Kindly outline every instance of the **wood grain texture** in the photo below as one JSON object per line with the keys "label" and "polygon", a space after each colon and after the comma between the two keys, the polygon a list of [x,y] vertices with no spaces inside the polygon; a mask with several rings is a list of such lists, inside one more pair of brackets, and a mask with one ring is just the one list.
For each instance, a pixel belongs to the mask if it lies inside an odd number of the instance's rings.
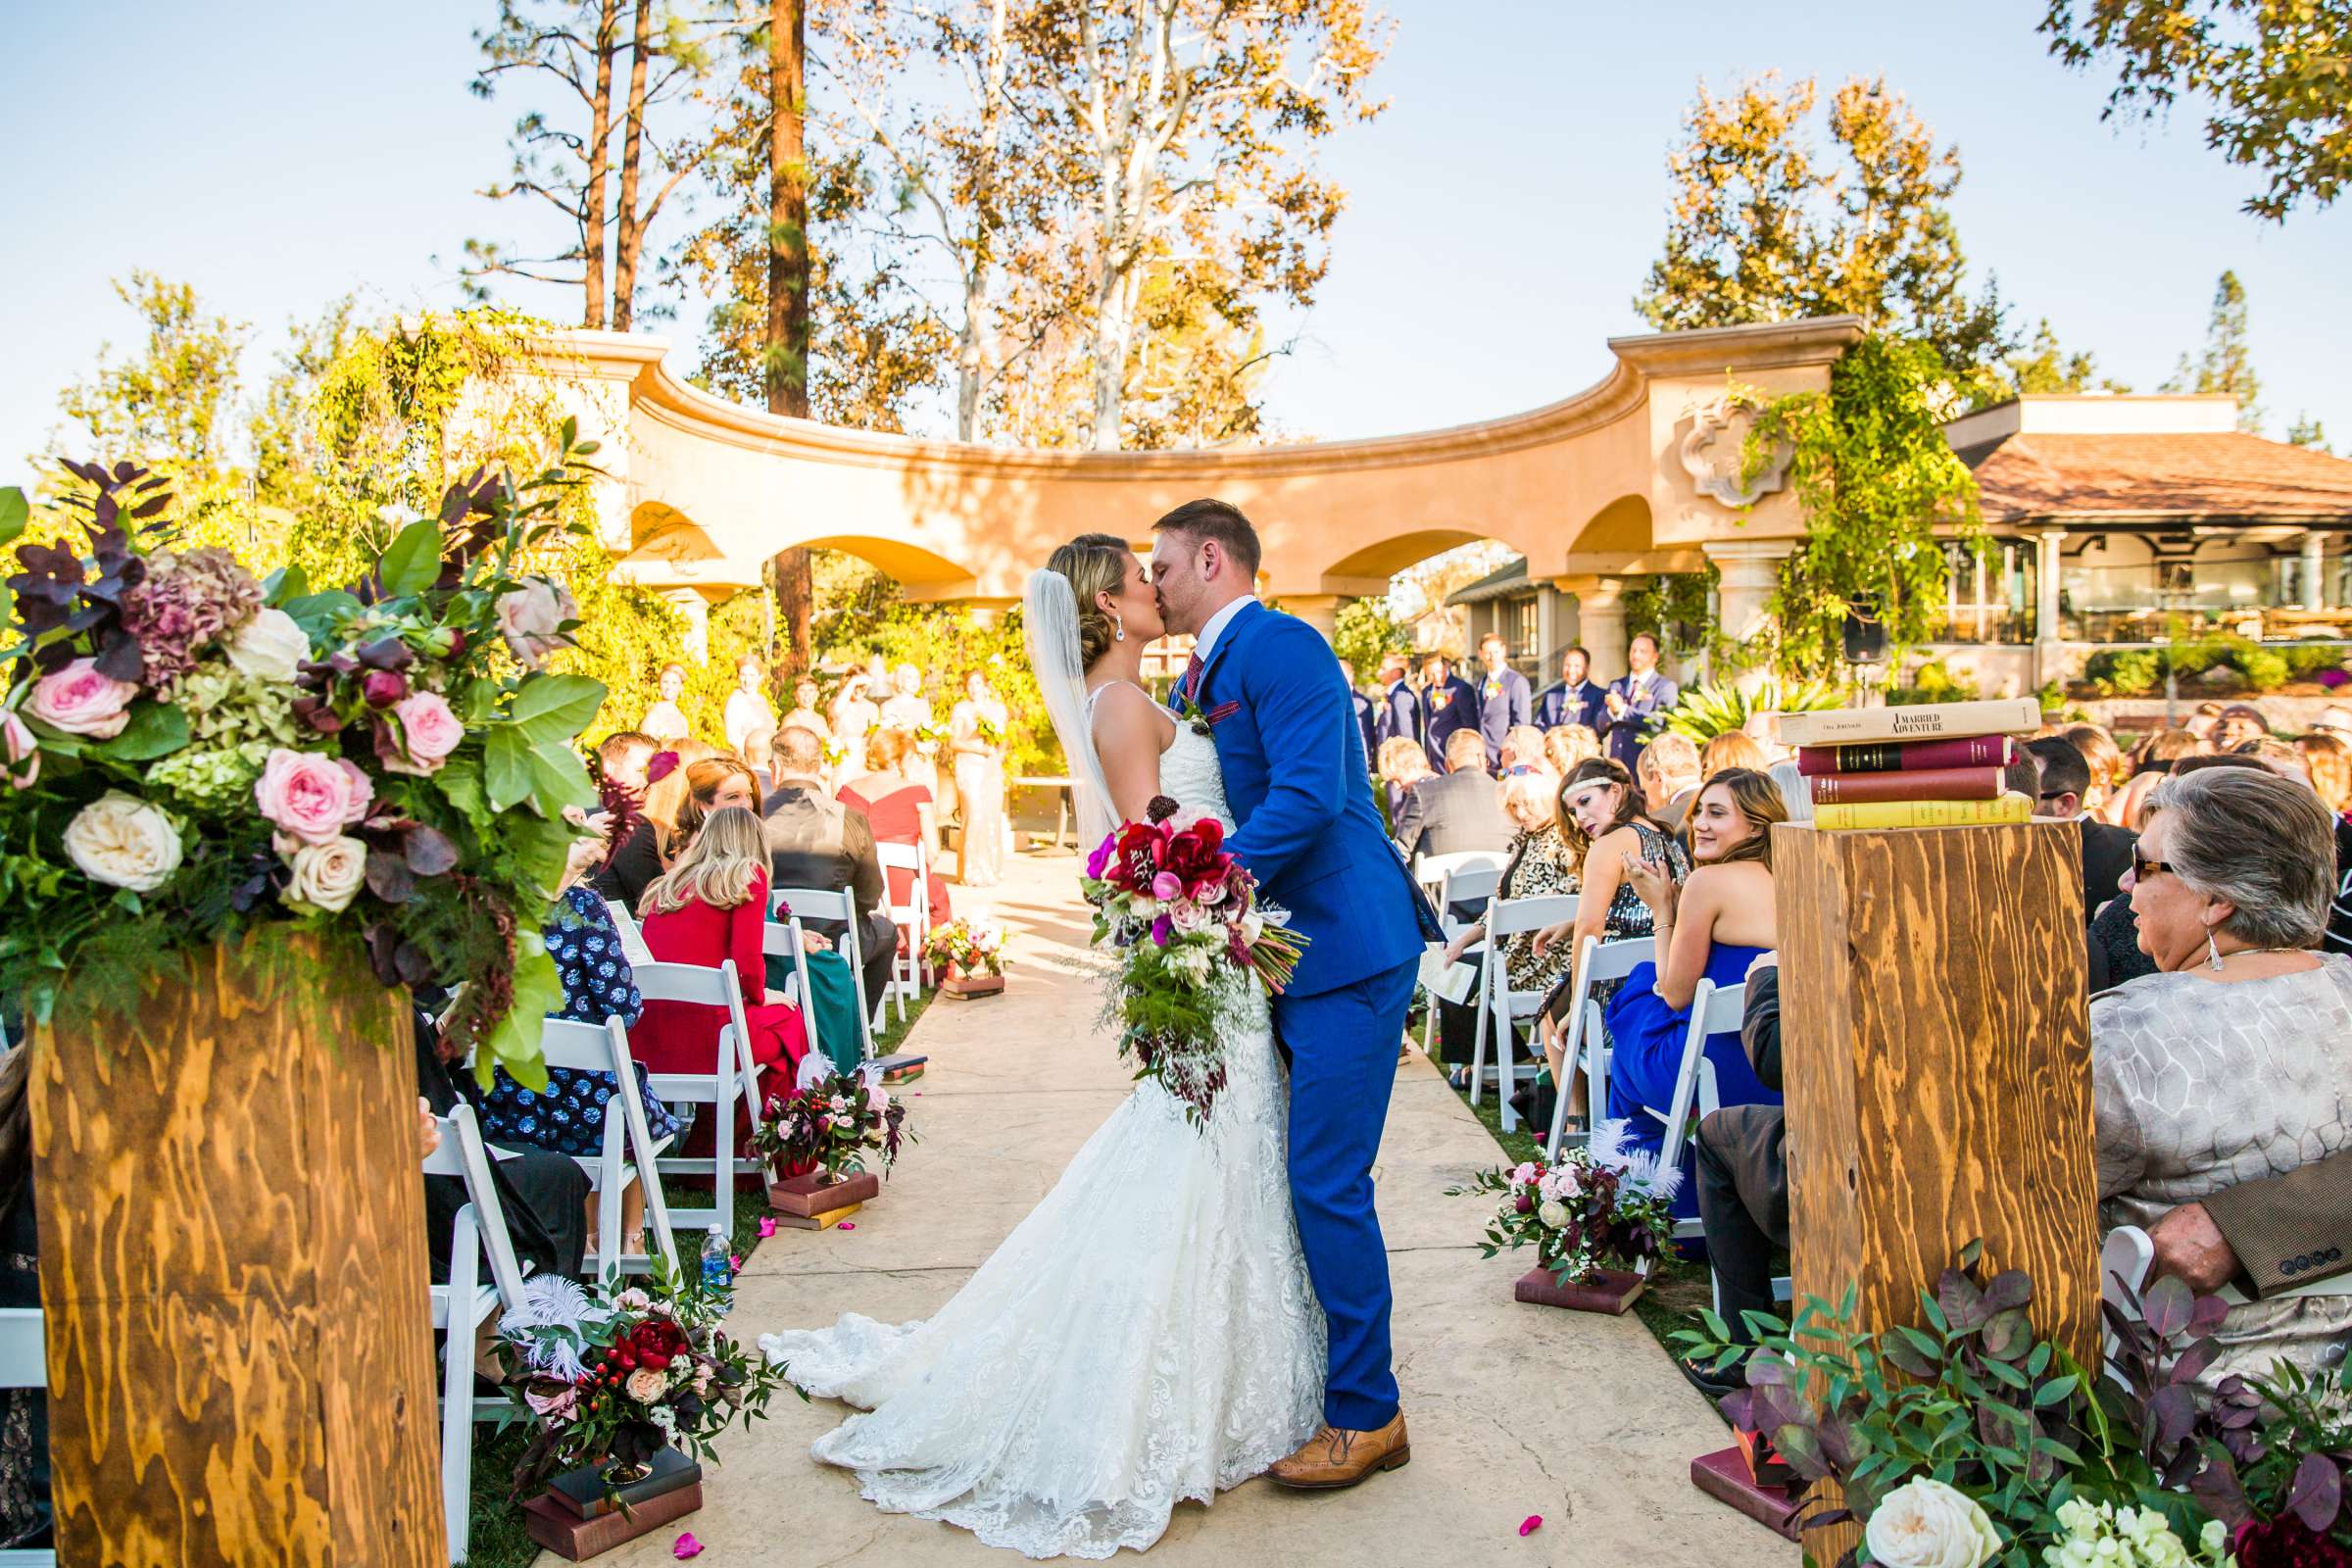
{"label": "wood grain texture", "polygon": [[36,1034],[30,1093],[60,1562],[420,1567],[445,1562],[413,1050],[404,998],[377,985],[355,946],[276,929],[196,956],[193,976],[150,984],[135,1015],[65,1023]]}
{"label": "wood grain texture", "polygon": [[[2079,828],[2067,822],[2012,826],[1834,833],[1785,825],[1774,830],[1794,1298],[1834,1301],[1854,1285],[1862,1327],[1924,1323],[1918,1297],[1971,1239],[1984,1239],[1988,1270],[2022,1266],[2034,1277],[2034,1324],[2090,1367],[2098,1364],[2097,1221]],[[1851,1526],[1808,1533],[1807,1549],[1829,1563],[1859,1539]]]}

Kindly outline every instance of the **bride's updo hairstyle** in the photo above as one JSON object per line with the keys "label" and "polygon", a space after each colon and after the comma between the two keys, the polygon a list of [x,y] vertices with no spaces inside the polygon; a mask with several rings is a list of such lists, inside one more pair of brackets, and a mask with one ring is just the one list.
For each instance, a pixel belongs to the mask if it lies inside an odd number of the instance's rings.
{"label": "bride's updo hairstyle", "polygon": [[1131,548],[1127,541],[1109,534],[1089,532],[1053,551],[1046,568],[1064,577],[1070,584],[1076,601],[1081,662],[1088,670],[1110,647],[1114,633],[1113,621],[1097,601],[1105,592],[1116,598],[1125,580]]}

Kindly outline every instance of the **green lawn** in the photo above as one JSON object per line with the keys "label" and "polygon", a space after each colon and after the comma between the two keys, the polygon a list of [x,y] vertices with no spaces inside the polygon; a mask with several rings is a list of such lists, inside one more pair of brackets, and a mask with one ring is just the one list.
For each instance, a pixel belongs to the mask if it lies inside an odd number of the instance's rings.
{"label": "green lawn", "polygon": [[[519,1426],[501,1432],[491,1425],[475,1427],[467,1561],[474,1568],[524,1568],[540,1551],[524,1532],[522,1511],[508,1496],[510,1477],[526,1440],[526,1430]],[[888,1027],[874,1038],[877,1055],[894,1053],[937,996],[933,991],[909,1005],[904,1025],[897,1020],[895,1006],[886,1012]],[[760,1247],[759,1224],[763,1205],[738,1200],[733,1240],[737,1254],[748,1259]],[[671,1202],[708,1204],[708,1194],[691,1194],[672,1177],[664,1180],[664,1195]],[[699,1236],[678,1236],[681,1250],[699,1245]]]}

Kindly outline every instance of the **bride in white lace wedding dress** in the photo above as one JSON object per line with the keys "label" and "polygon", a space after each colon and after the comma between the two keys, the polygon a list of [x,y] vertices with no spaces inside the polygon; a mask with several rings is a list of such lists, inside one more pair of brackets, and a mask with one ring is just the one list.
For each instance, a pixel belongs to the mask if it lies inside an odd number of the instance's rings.
{"label": "bride in white lace wedding dress", "polygon": [[[895,1326],[848,1313],[830,1330],[763,1335],[760,1347],[804,1389],[864,1408],[814,1445],[816,1458],[858,1472],[863,1495],[885,1509],[949,1522],[1031,1557],[1105,1557],[1157,1541],[1179,1499],[1208,1500],[1296,1449],[1321,1423],[1325,1326],[1299,1250],[1286,1173],[1286,1089],[1263,995],[1253,993],[1250,1024],[1226,1042],[1229,1080],[1204,1130],[1158,1084],[1146,1080],[1076,1154],[1055,1188],[930,1320]],[[1130,730],[1148,722],[1159,747],[1157,789],[1192,810],[1227,814],[1214,745],[1188,726],[1139,714],[1133,684],[1103,674],[1133,664],[1156,624],[1149,583],[1123,544],[1090,536],[1055,553],[1055,570],[1034,574],[1027,603],[1032,652],[1095,833],[1108,830],[1102,763],[1094,747],[1097,706],[1115,690]],[[1103,635],[1091,638],[1078,626],[1077,603],[1093,606]],[[1115,770],[1133,781],[1140,760],[1125,756]],[[1095,585],[1116,570],[1116,589]]]}

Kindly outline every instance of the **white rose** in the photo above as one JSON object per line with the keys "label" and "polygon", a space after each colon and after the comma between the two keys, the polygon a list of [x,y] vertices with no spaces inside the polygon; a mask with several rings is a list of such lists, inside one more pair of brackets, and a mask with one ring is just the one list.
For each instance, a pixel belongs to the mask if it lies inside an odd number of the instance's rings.
{"label": "white rose", "polygon": [[1174,927],[1179,933],[1190,934],[1203,930],[1210,922],[1210,916],[1207,910],[1200,905],[1189,901],[1180,900],[1172,903],[1169,908],[1169,916]]}
{"label": "white rose", "polygon": [[64,847],[75,865],[95,881],[139,892],[152,891],[164,885],[179,865],[183,851],[177,830],[161,808],[117,789],[82,808],[64,831]]}
{"label": "white rose", "polygon": [[352,837],[338,836],[318,845],[301,845],[290,858],[292,882],[285,896],[325,912],[338,912],[347,907],[365,881],[367,846]]}
{"label": "white rose", "polygon": [[298,662],[310,657],[310,641],[298,623],[282,610],[265,608],[255,612],[230,638],[225,649],[230,665],[247,676],[288,683],[296,678]]}
{"label": "white rose", "polygon": [[1865,1541],[1875,1561],[1888,1568],[1979,1568],[2000,1550],[2001,1543],[1982,1505],[1950,1486],[1926,1477],[1916,1477],[1883,1497],[1873,1512],[1865,1528]]}
{"label": "white rose", "polygon": [[1537,1217],[1545,1228],[1556,1230],[1565,1226],[1569,1217],[1568,1211],[1564,1205],[1556,1201],[1544,1201],[1537,1208]]}

